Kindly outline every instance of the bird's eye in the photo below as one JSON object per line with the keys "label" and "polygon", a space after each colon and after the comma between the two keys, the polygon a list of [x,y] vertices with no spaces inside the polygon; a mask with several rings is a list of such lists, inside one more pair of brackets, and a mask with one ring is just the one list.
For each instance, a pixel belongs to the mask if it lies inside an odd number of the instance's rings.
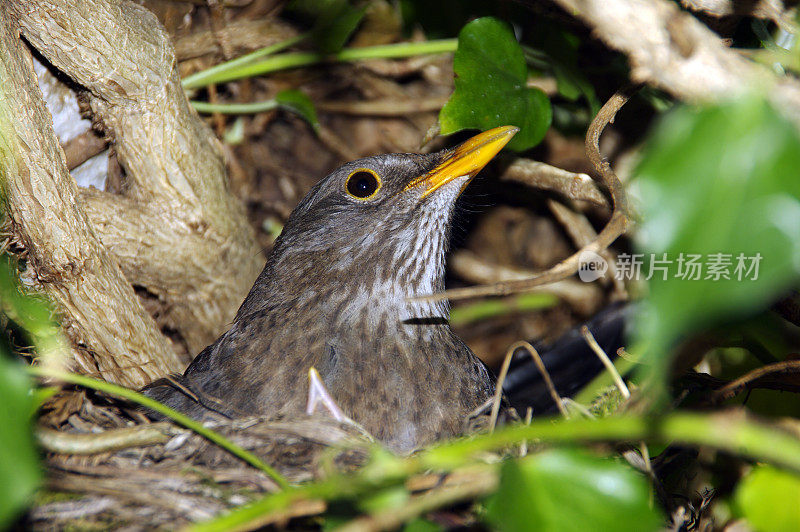
{"label": "bird's eye", "polygon": [[346,182],[346,189],[348,194],[358,199],[363,200],[372,198],[377,192],[381,185],[380,179],[374,171],[367,169],[359,169],[350,174]]}

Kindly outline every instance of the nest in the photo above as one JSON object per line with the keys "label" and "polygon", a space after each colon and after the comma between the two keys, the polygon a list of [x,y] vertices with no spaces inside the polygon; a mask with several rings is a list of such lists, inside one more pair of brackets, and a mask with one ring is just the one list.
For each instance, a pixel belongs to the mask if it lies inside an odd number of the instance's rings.
{"label": "nest", "polygon": [[[64,391],[47,402],[38,432],[40,441],[47,452],[44,458],[47,481],[24,525],[35,530],[94,529],[98,528],[139,529],[146,522],[148,528],[180,528],[193,522],[207,520],[220,513],[278,490],[276,483],[266,474],[198,435],[169,423],[148,423],[142,414],[133,407],[76,391]],[[334,471],[350,471],[363,464],[367,457],[368,439],[354,427],[321,415],[289,419],[254,418],[214,422],[210,427],[274,467],[290,482],[302,482],[320,478]]]}

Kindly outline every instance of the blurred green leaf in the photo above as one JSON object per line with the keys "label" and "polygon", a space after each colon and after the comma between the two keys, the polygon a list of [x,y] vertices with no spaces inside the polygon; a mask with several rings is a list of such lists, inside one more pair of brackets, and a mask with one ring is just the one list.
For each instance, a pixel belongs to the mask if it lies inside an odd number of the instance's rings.
{"label": "blurred green leaf", "polygon": [[551,450],[516,461],[508,461],[502,466],[499,489],[487,502],[487,517],[491,525],[504,532],[538,530],[552,532],[565,531],[607,530],[644,532],[661,528],[664,523],[658,512],[650,506],[649,488],[645,479],[629,467],[613,461],[570,450]]}
{"label": "blurred green leaf", "polygon": [[2,428],[0,432],[0,529],[18,514],[28,503],[40,480],[40,473],[37,454],[32,437],[30,413],[33,409],[33,402],[30,393],[30,382],[22,367],[9,359],[8,354],[3,352],[0,356],[0,424]]}
{"label": "blurred green leaf", "polygon": [[[29,380],[21,365],[11,360],[4,345],[0,342],[0,529],[10,522],[27,505],[40,480],[40,471],[38,465],[38,458],[31,433],[31,414],[35,408]],[[35,320],[41,319],[49,322],[49,313],[43,313],[40,306],[36,304],[29,305],[18,291],[9,265],[5,257],[0,257],[0,295],[4,309],[11,308],[19,310],[18,314],[26,325],[37,325]]]}
{"label": "blurred green leaf", "polygon": [[39,356],[46,357],[61,355],[62,349],[62,339],[59,328],[52,318],[53,313],[49,302],[40,296],[25,294],[20,290],[11,265],[7,256],[0,254],[0,310],[29,334]]}
{"label": "blurred green leaf", "polygon": [[[750,315],[763,308],[800,277],[800,156],[800,138],[793,127],[760,98],[749,97],[738,101],[699,109],[682,107],[669,114],[657,128],[644,152],[638,173],[644,221],[640,230],[639,251],[644,252],[643,278],[654,268],[649,284],[649,306],[641,336],[648,343],[654,371],[662,374],[666,361],[662,355],[679,337],[709,325]],[[689,254],[699,255],[700,270],[689,273]],[[664,263],[648,262],[651,253],[658,262],[666,258]]]}
{"label": "blurred green leaf", "polygon": [[420,518],[418,518],[407,523],[402,532],[439,532],[443,530],[442,526],[427,520]]}
{"label": "blurred green leaf", "polygon": [[735,495],[735,503],[740,513],[757,532],[794,532],[800,529],[800,477],[794,474],[776,469],[770,466],[762,465],[754,468],[741,482],[738,486]]}
{"label": "blurred green leaf", "polygon": [[315,43],[318,51],[324,53],[332,53],[340,51],[352,33],[358,26],[365,13],[365,9],[352,6],[347,0],[294,0],[287,6],[287,10],[297,13],[303,17],[313,19],[315,24],[311,30],[311,36]]}
{"label": "blurred green leaf", "polygon": [[511,149],[519,151],[527,149],[539,143],[549,127],[552,119],[550,103],[544,92],[539,89],[527,87],[527,68],[523,52],[508,25],[492,17],[486,17],[472,21],[461,30],[454,59],[455,91],[440,113],[441,133],[448,134],[465,129],[486,129],[510,124],[521,128],[508,145]]}
{"label": "blurred green leaf", "polygon": [[407,489],[402,486],[395,486],[382,490],[376,492],[363,497],[357,501],[359,510],[369,513],[373,513],[389,509],[402,507],[408,502],[410,495]]}
{"label": "blurred green leaf", "polygon": [[287,108],[296,113],[306,120],[315,130],[320,126],[315,108],[309,97],[304,93],[298,90],[285,90],[278,93],[275,98],[276,102],[282,107]]}

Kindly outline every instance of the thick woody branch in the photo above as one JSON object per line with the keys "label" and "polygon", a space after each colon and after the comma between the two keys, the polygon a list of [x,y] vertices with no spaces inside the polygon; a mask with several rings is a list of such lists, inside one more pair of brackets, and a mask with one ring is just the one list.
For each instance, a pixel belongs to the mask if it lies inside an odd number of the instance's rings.
{"label": "thick woody branch", "polygon": [[[249,288],[252,279],[217,278],[222,267],[230,269],[226,275],[236,275],[237,264],[224,264],[220,262],[225,256],[218,243],[200,232],[183,230],[183,223],[168,212],[159,212],[131,199],[92,189],[79,189],[83,207],[104,246],[116,257],[125,276],[134,284],[145,288],[160,301],[168,302],[158,310],[158,323],[171,328],[178,328],[190,354],[194,355],[217,338],[219,328],[230,322],[233,314],[244,296],[240,290]],[[238,290],[231,292],[231,286],[239,283]]]}
{"label": "thick woody branch", "polygon": [[657,86],[680,99],[692,102],[703,102],[721,100],[758,89],[766,90],[774,106],[800,129],[800,82],[788,76],[781,77],[766,67],[750,61],[732,49],[726,47],[718,36],[689,13],[683,12],[676,3],[665,0],[552,0],[571,14],[583,20],[609,46],[626,54],[632,66],[631,76],[635,82],[644,82]]}
{"label": "thick woody branch", "polygon": [[[91,108],[115,142],[115,150],[127,176],[124,198],[84,192],[90,219],[97,227],[101,238],[118,260],[129,281],[157,295],[163,309],[160,318],[163,326],[179,332],[191,355],[216,338],[233,316],[264,262],[241,204],[228,192],[225,166],[218,141],[190,107],[182,90],[171,40],[151,12],[131,2],[116,0],[32,0],[24,2],[8,2],[27,40],[55,66],[89,91]],[[185,281],[177,291],[173,279],[185,262],[188,266]]]}
{"label": "thick woody branch", "polygon": [[797,29],[792,18],[793,11],[786,9],[781,0],[753,0],[745,2],[734,0],[681,0],[681,4],[686,8],[692,11],[704,13],[711,16],[719,18],[733,16],[751,16],[772,21],[785,30],[794,33]]}
{"label": "thick woody branch", "polygon": [[51,119],[43,103],[32,68],[31,60],[14,29],[15,25],[8,13],[6,3],[0,3],[0,102],[0,173],[4,206],[9,222],[27,248],[36,279],[57,305],[63,317],[63,329],[74,344],[76,361],[84,372],[98,372],[106,379],[130,386],[141,386],[157,376],[180,369],[181,364],[169,343],[159,332],[153,319],[144,311],[116,263],[101,244],[81,208],[76,185],[68,173],[64,156],[55,137]]}
{"label": "thick woody branch", "polygon": [[192,207],[196,209],[197,224],[203,214],[212,225],[224,226],[230,222],[223,220],[230,210],[224,202],[214,202],[203,211],[203,204],[225,192],[225,172],[219,148],[213,135],[191,111],[181,88],[171,42],[153,14],[141,6],[126,1],[90,0],[32,0],[9,3],[27,40],[54,65],[90,91],[92,108],[115,137],[117,154],[130,180],[130,198],[160,202],[165,209]]}

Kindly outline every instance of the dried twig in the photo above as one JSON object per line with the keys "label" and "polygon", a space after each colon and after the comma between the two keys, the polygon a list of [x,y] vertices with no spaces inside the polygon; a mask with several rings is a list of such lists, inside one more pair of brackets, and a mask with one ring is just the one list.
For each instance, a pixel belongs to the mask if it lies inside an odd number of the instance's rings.
{"label": "dried twig", "polygon": [[557,406],[560,412],[565,418],[569,418],[569,414],[563,403],[563,402],[555,387],[553,382],[537,350],[528,342],[521,341],[513,345],[510,349],[512,352],[518,348],[524,349],[529,353],[538,369],[553,400]]}
{"label": "dried twig", "polygon": [[527,291],[532,288],[564,279],[576,273],[580,265],[579,259],[581,254],[588,251],[598,253],[605,249],[627,230],[629,224],[628,203],[623,186],[606,161],[602,159],[599,150],[599,138],[603,130],[614,118],[619,110],[637,89],[629,86],[613,95],[600,110],[590,125],[586,139],[587,156],[610,192],[614,206],[611,218],[596,240],[545,272],[529,279],[496,283],[492,285],[454,289],[435,294],[413,298],[414,301],[436,301],[444,299],[456,300],[482,296],[495,296]]}
{"label": "dried twig", "polygon": [[[454,274],[467,281],[480,284],[525,279],[535,276],[537,272],[531,270],[511,267],[488,262],[479,256],[466,250],[460,250],[451,256],[448,264]],[[566,279],[543,286],[531,288],[528,292],[535,293],[552,294],[572,307],[577,313],[587,316],[593,314],[599,307],[603,300],[603,293],[596,285],[571,279]]]}
{"label": "dried twig", "polygon": [[742,391],[749,388],[754,381],[765,376],[777,373],[800,373],[800,360],[786,360],[757,368],[749,372],[743,376],[727,384],[713,393],[711,400],[715,402],[727,399],[733,397]]}
{"label": "dried twig", "polygon": [[589,346],[601,361],[605,367],[607,371],[611,374],[616,386],[625,399],[629,399],[631,395],[627,386],[617,370],[605,352],[598,343],[589,329],[586,325],[581,327],[581,334]]}
{"label": "dried twig", "polygon": [[571,398],[567,397],[563,397],[562,402],[568,412],[571,409],[576,411],[583,416],[588,419],[593,419],[596,417],[592,413],[587,407]]}
{"label": "dried twig", "polygon": [[[532,420],[533,411],[532,407],[527,407],[524,419],[524,425],[529,426]],[[525,457],[528,452],[528,440],[524,440],[520,446],[520,456]]]}
{"label": "dried twig", "polygon": [[519,182],[538,189],[554,191],[572,200],[589,202],[599,206],[608,206],[609,202],[594,180],[588,174],[571,172],[537,161],[526,159],[518,159],[511,164],[501,176],[502,180]]}
{"label": "dried twig", "polygon": [[[597,238],[597,234],[586,216],[569,208],[560,202],[550,199],[547,204],[555,218],[560,222],[577,247],[581,248],[591,243]],[[624,282],[621,277],[617,277],[616,262],[616,256],[607,248],[601,254],[608,264],[608,269],[605,276],[599,279],[606,284],[610,281],[614,286],[614,296],[619,299],[627,300],[628,296]]]}
{"label": "dried twig", "polygon": [[509,369],[511,360],[517,345],[513,345],[507,350],[496,384],[495,394],[493,398],[490,419],[490,431],[494,431],[499,413],[500,408],[502,401],[502,397],[503,385]]}
{"label": "dried twig", "polygon": [[151,445],[168,442],[173,436],[187,432],[170,423],[162,422],[109,430],[99,433],[72,433],[40,427],[36,430],[36,438],[40,445],[46,450],[54,453],[80,455],[94,454],[114,451],[127,448]]}

